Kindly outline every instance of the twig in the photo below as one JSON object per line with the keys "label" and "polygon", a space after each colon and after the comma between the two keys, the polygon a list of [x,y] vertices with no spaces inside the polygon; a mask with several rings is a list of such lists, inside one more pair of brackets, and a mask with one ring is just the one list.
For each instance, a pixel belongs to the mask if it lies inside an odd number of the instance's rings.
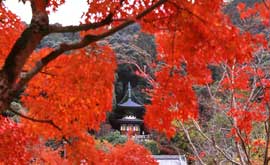
{"label": "twig", "polygon": [[268,5],[265,0],[262,0],[265,6],[268,10],[270,9]]}
{"label": "twig", "polygon": [[82,40],[76,43],[71,44],[67,44],[65,43],[61,44],[59,48],[53,51],[36,63],[36,66],[26,74],[29,75],[18,82],[13,90],[13,93],[15,93],[19,90],[31,80],[37,73],[41,71],[43,67],[66,51],[79,49],[84,47],[90,44],[91,43],[95,42],[111,35],[134,23],[155,9],[166,2],[168,1],[166,0],[160,0],[136,16],[135,19],[130,19],[119,25],[103,33],[96,35],[88,35],[84,36]]}
{"label": "twig", "polygon": [[23,118],[27,119],[34,122],[45,123],[49,124],[56,128],[56,129],[60,131],[63,130],[52,121],[54,120],[48,120],[36,119],[22,114],[18,112],[11,109],[8,109],[9,111],[17,115],[22,117]]}
{"label": "twig", "polygon": [[225,151],[224,151],[218,146],[214,140],[215,139],[211,139],[204,133],[203,132],[197,122],[193,119],[192,120],[192,121],[195,126],[195,127],[203,137],[207,139],[211,144],[212,142],[212,144],[216,150],[217,150],[229,161],[237,165],[241,165],[239,163],[235,161],[226,154]]}
{"label": "twig", "polygon": [[94,23],[84,24],[76,26],[62,26],[64,27],[57,25],[50,25],[49,28],[49,32],[52,33],[56,33],[71,32],[86,31],[92,29],[96,29],[103,26],[110,24],[113,20],[112,21],[113,15],[111,12],[105,19],[100,22]]}
{"label": "twig", "polygon": [[199,161],[200,164],[205,165],[206,165],[202,160],[199,155],[197,150],[192,141],[189,135],[189,133],[187,129],[186,129],[184,125],[181,121],[177,120],[177,121],[181,126],[190,144],[195,155]]}

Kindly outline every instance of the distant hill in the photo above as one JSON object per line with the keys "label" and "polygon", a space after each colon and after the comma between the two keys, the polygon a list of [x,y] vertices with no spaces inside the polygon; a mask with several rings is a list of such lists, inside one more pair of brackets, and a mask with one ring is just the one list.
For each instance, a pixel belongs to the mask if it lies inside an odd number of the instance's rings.
{"label": "distant hill", "polygon": [[[119,102],[122,98],[126,90],[127,84],[130,80],[132,87],[134,87],[133,91],[137,98],[138,98],[139,102],[144,103],[148,102],[146,95],[141,92],[145,87],[149,86],[145,80],[137,76],[135,72],[137,70],[135,66],[131,64],[127,64],[127,62],[132,62],[137,64],[141,69],[145,68],[148,73],[153,75],[149,66],[151,63],[155,61],[156,54],[156,50],[155,46],[154,37],[145,33],[141,32],[139,25],[135,24],[122,30],[111,36],[106,38],[106,39],[98,42],[101,44],[109,44],[115,51],[118,62],[119,63],[116,75],[115,90],[115,102]],[[64,33],[62,34],[56,33],[47,36],[42,40],[38,47],[40,49],[46,47],[55,48],[59,46],[62,42],[69,43],[73,43],[79,41],[80,37],[79,33]],[[57,25],[61,26],[60,24]]]}

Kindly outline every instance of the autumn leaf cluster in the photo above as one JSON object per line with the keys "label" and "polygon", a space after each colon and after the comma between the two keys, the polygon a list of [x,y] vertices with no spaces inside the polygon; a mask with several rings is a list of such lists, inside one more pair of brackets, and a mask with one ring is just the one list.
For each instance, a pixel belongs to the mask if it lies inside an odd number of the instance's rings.
{"label": "autumn leaf cluster", "polygon": [[[157,1],[147,0],[136,0],[132,1],[121,0],[88,1],[88,10],[84,13],[80,26],[57,26],[49,24],[48,14],[57,10],[59,6],[65,5],[65,0],[31,1],[33,18],[29,26],[22,25],[19,19],[1,3],[0,8],[0,71],[0,111],[2,112],[6,110],[18,91],[24,91],[20,96],[23,108],[15,113],[20,116],[20,122],[16,123],[3,117],[0,118],[0,163],[8,163],[25,162],[67,164],[71,162],[77,164],[114,164],[142,162],[146,164],[156,164],[147,150],[131,141],[122,146],[112,146],[104,144],[103,149],[97,149],[97,141],[87,132],[91,130],[98,131],[101,122],[105,121],[107,113],[112,109],[113,85],[115,79],[114,72],[117,68],[114,52],[109,46],[97,42],[134,23],[138,23],[144,32],[150,33],[155,36],[157,48],[157,62],[152,65],[157,67],[157,71],[152,83],[153,88],[149,93],[152,103],[146,106],[145,122],[147,127],[160,131],[171,137],[175,135],[176,129],[175,121],[185,122],[189,119],[199,119],[197,95],[193,87],[206,85],[212,83],[211,72],[208,65],[225,66],[230,70],[222,85],[229,90],[241,90],[248,89],[247,83],[250,75],[246,70],[242,72],[242,66],[250,62],[253,58],[253,54],[263,46],[268,46],[264,36],[260,34],[256,35],[244,32],[233,25],[228,17],[222,12],[223,0],[202,0],[198,1],[178,0],[161,0]],[[248,135],[252,129],[252,122],[258,122],[265,121],[264,111],[257,112],[262,108],[258,105],[252,110],[247,110],[240,104],[230,109],[227,114],[237,121],[231,135],[239,138],[238,131]],[[81,32],[80,40],[75,43],[62,43],[53,49],[46,48],[39,50],[35,49],[43,38],[51,33],[63,33],[65,32]],[[238,4],[242,19],[259,13],[259,17],[264,25],[269,25],[269,11],[266,4],[256,4],[253,9],[248,9],[244,4]],[[43,145],[49,138],[66,142],[54,152]],[[269,102],[269,94],[265,94],[265,102]],[[60,157],[59,151],[65,151],[65,156]],[[263,86],[270,86],[266,79],[261,82],[267,84]],[[238,80],[235,74],[237,72],[240,76]],[[257,140],[258,145],[263,144]]]}

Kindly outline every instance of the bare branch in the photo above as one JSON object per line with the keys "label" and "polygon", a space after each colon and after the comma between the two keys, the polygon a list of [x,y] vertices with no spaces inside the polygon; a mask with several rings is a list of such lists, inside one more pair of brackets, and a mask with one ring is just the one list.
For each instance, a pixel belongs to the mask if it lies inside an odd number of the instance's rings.
{"label": "bare branch", "polygon": [[184,125],[181,121],[177,120],[177,123],[179,123],[183,130],[192,148],[193,152],[194,153],[196,157],[199,161],[200,164],[205,165],[205,164],[200,157],[198,152],[191,139],[189,135],[189,133],[187,129],[186,129]]}
{"label": "bare branch", "polygon": [[[21,79],[17,84],[13,90],[13,93],[15,93],[19,90],[25,85],[45,66],[51,61],[55,59],[59,56],[66,51],[78,49],[82,48],[92,43],[102,39],[115,33],[120,30],[121,30],[129,25],[133,24],[136,20],[131,19],[133,20],[128,20],[118,26],[115,27],[101,34],[97,35],[87,35],[79,42],[71,44],[61,44],[59,48],[53,51],[36,63],[36,65],[32,70],[28,72],[26,77]],[[136,19],[140,19],[161,5],[167,1],[168,0],[160,0],[157,2],[152,6],[148,8],[136,16]]]}
{"label": "bare branch", "polygon": [[32,13],[32,17],[31,24],[26,28],[13,46],[5,61],[3,68],[3,70],[8,77],[8,79],[10,86],[14,85],[15,82],[23,67],[27,60],[41,40],[47,33],[48,31],[48,21],[49,23],[48,15],[46,11],[46,5],[42,0],[42,3],[37,1],[30,1],[31,3]]}
{"label": "bare branch", "polygon": [[50,25],[49,28],[49,33],[58,33],[67,32],[71,32],[86,31],[91,29],[95,29],[103,26],[106,25],[110,24],[113,20],[112,21],[113,15],[111,12],[105,19],[100,22],[95,23],[81,24],[83,25],[73,26],[66,26]]}
{"label": "bare branch", "polygon": [[155,80],[148,74],[136,63],[131,61],[121,60],[117,63],[120,64],[131,64],[135,66],[139,72],[141,75],[142,73],[142,78],[144,78],[148,81],[150,85],[155,86]]}
{"label": "bare branch", "polygon": [[197,122],[193,119],[192,121],[195,126],[195,127],[202,136],[213,145],[215,149],[223,155],[226,159],[234,164],[239,165],[240,165],[239,163],[235,161],[227,155],[228,154],[224,151],[218,146],[213,138],[211,139],[204,133],[203,132]]}
{"label": "bare branch", "polygon": [[268,10],[270,9],[266,1],[264,0],[262,0],[265,6]]}
{"label": "bare branch", "polygon": [[48,120],[36,119],[22,114],[18,112],[11,109],[8,109],[9,111],[21,117],[34,122],[45,123],[52,125],[53,127],[60,131],[63,130],[52,121],[54,120]]}

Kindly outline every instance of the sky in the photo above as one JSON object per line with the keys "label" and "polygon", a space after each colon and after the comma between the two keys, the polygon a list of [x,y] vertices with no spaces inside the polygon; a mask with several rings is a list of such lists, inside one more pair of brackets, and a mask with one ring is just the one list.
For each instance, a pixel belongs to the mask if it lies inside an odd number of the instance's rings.
{"label": "sky", "polygon": [[[50,24],[57,23],[59,23],[63,25],[78,25],[80,22],[82,14],[87,11],[87,5],[86,0],[66,0],[66,3],[58,8],[58,12],[50,14],[49,18],[50,20]],[[30,23],[31,17],[31,13],[30,2],[25,3],[27,4],[19,3],[18,4],[18,0],[7,0],[4,2],[8,8],[9,9],[14,13],[16,13],[21,19],[21,20],[27,22],[25,23]],[[189,1],[196,2],[195,0],[187,0]],[[232,1],[230,0],[223,0],[226,1]]]}
{"label": "sky", "polygon": [[[51,24],[55,23],[59,23],[63,25],[78,25],[80,22],[82,14],[87,11],[87,5],[86,1],[76,0],[66,0],[66,4],[63,5],[59,7],[57,12],[55,13],[50,14],[49,18]],[[4,2],[8,9],[17,14],[21,19],[21,20],[27,22],[25,23],[30,23],[31,17],[31,10],[29,1],[25,4],[21,3],[18,3],[18,0],[8,0]]]}

